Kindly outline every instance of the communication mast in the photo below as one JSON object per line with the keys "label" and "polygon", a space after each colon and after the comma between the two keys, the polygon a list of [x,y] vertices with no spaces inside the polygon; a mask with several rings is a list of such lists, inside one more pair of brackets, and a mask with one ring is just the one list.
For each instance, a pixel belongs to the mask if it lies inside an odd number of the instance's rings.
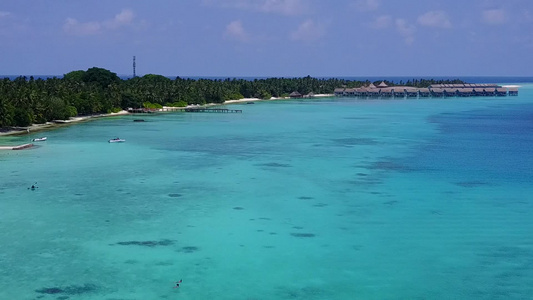
{"label": "communication mast", "polygon": [[133,78],[137,77],[136,76],[136,58],[137,57],[133,56]]}

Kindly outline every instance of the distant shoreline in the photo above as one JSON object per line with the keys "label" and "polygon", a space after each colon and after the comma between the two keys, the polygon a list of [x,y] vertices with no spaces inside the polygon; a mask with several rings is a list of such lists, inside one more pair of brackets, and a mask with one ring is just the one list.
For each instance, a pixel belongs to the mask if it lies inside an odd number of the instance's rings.
{"label": "distant shoreline", "polygon": [[[86,116],[73,117],[68,120],[58,120],[54,122],[49,122],[42,124],[32,124],[31,126],[23,127],[6,128],[0,129],[0,137],[5,136],[16,136],[57,129],[66,125],[70,125],[92,120],[98,119],[103,117],[107,117],[127,115],[132,114],[125,110],[123,110],[117,113],[101,114]],[[199,106],[199,107],[203,107],[223,105],[241,103],[261,101],[267,101],[291,99],[287,97],[273,97],[270,99],[246,98],[235,100],[228,100],[223,103],[211,103]],[[335,95],[333,94],[316,94],[314,98],[332,97]],[[165,107],[160,111],[164,111]],[[13,146],[5,146],[9,148]],[[185,107],[181,108],[185,110]]]}

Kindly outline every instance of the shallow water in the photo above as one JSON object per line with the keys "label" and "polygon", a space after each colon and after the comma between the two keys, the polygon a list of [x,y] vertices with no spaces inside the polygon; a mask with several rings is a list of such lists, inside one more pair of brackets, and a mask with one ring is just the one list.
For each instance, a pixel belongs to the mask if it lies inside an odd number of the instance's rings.
{"label": "shallow water", "polygon": [[[519,97],[491,98],[406,100],[359,100],[350,98],[283,101],[229,106],[245,111],[241,114],[209,114],[175,113],[142,116],[147,122],[133,122],[133,116],[102,119],[47,132],[48,140],[27,151],[0,151],[0,299],[235,299],[526,299],[533,294],[533,264],[532,173],[533,85],[523,85]],[[124,144],[108,144],[107,139],[118,136],[127,140]],[[172,288],[178,279],[184,279],[180,288]],[[33,136],[10,138],[24,142]],[[36,181],[38,190],[27,190]]]}

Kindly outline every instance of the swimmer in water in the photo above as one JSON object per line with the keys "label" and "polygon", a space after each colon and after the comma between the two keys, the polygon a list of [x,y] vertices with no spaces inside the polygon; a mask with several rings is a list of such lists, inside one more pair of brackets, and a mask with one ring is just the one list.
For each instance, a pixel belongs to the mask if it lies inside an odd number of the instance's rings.
{"label": "swimmer in water", "polygon": [[180,284],[181,282],[182,284],[182,280],[180,279],[177,283],[176,281],[176,286],[172,288],[179,288]]}
{"label": "swimmer in water", "polygon": [[37,182],[29,188],[28,189],[34,190],[38,188],[37,185],[36,187]]}

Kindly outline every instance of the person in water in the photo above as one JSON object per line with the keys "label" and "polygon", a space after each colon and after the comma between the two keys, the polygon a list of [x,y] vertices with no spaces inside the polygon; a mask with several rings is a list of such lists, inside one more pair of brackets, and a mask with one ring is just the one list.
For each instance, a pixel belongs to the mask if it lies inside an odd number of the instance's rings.
{"label": "person in water", "polygon": [[38,187],[34,185],[38,183],[36,183],[29,188],[28,189],[34,190],[38,188]]}
{"label": "person in water", "polygon": [[173,288],[179,288],[180,284],[181,282],[182,284],[182,280],[180,279],[177,283],[176,281],[176,286]]}

